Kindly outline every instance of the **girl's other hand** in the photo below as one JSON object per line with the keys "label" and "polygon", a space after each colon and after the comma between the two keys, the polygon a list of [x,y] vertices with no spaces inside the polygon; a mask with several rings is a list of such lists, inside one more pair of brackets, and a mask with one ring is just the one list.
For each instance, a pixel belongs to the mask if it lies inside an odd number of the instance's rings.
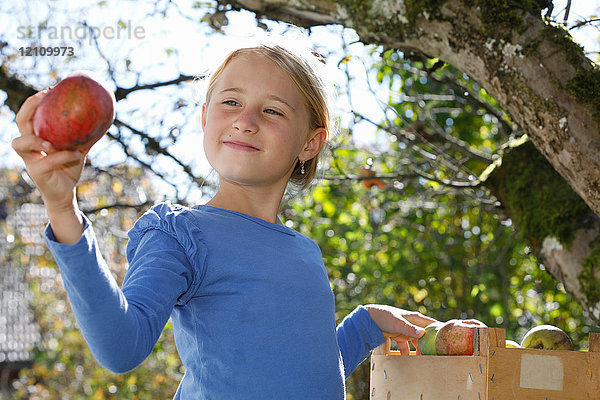
{"label": "girl's other hand", "polygon": [[74,151],[57,151],[53,148],[51,143],[40,138],[33,132],[33,117],[38,106],[49,90],[45,89],[30,97],[24,102],[16,116],[16,122],[21,135],[12,140],[12,147],[24,161],[28,173],[40,191],[47,208],[61,209],[72,208],[75,197],[75,187],[81,175],[85,162],[85,154]]}
{"label": "girl's other hand", "polygon": [[409,346],[409,342],[413,342],[416,348],[416,342],[426,332],[423,328],[432,323],[437,321],[418,312],[410,311],[391,306],[375,304],[363,306],[368,310],[370,315],[381,331],[390,337],[398,344],[398,348],[401,354],[409,354],[410,350]]}

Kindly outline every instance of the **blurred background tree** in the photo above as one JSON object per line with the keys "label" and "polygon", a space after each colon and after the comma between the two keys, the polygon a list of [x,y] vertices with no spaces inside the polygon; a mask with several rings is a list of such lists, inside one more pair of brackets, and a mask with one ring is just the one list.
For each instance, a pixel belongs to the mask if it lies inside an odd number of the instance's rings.
{"label": "blurred background tree", "polygon": [[[12,383],[15,390],[12,394],[0,394],[0,398],[31,399],[123,399],[170,398],[184,372],[175,348],[171,323],[167,325],[152,355],[136,371],[122,375],[117,375],[99,367],[89,351],[78,328],[62,285],[62,279],[52,256],[45,247],[42,234],[47,222],[44,208],[38,193],[24,174],[4,169],[0,173],[3,183],[9,183],[2,194],[2,204],[8,215],[2,222],[2,231],[11,238],[11,244],[5,255],[13,263],[3,264],[1,268],[17,268],[25,271],[33,295],[31,305],[42,334],[41,340],[33,350],[34,362],[31,368],[21,370],[19,379]],[[122,281],[126,268],[125,256],[126,232],[134,222],[140,212],[150,206],[156,197],[150,181],[139,168],[121,165],[105,169],[87,167],[79,187],[80,204],[94,223],[94,227],[103,254],[106,258],[116,279]]]}

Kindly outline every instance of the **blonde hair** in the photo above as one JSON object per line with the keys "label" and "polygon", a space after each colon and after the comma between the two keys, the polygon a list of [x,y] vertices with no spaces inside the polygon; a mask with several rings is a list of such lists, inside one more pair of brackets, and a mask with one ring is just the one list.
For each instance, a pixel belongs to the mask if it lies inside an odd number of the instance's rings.
{"label": "blonde hair", "polygon": [[[332,136],[334,129],[333,119],[331,110],[332,106],[331,85],[326,81],[321,55],[309,49],[284,43],[282,39],[281,42],[262,42],[258,44],[238,48],[229,53],[213,71],[210,75],[206,90],[206,104],[210,101],[216,82],[230,62],[239,55],[251,53],[263,55],[273,62],[287,74],[296,85],[304,97],[309,116],[308,127],[312,131],[318,128],[324,128],[328,138]],[[325,146],[324,144],[319,154],[309,160],[305,160],[304,173],[301,172],[301,162],[297,162],[288,183],[300,190],[307,188],[313,180],[316,174],[319,160]]]}

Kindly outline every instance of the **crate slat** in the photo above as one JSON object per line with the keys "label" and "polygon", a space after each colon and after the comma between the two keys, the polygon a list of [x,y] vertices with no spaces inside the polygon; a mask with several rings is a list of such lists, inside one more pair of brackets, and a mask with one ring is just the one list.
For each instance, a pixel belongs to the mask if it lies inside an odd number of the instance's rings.
{"label": "crate slat", "polygon": [[371,390],[370,394],[372,400],[391,400],[406,399],[429,400],[449,399],[474,400],[483,400],[486,387],[486,356],[445,357],[431,356],[387,355],[374,355],[371,361]]}
{"label": "crate slat", "polygon": [[370,400],[412,399],[419,400],[571,400],[600,400],[600,333],[589,333],[589,352],[505,348],[505,330],[500,328],[479,328],[475,337],[475,352],[473,356],[443,356],[401,355],[391,350],[390,340],[372,352],[370,378]]}
{"label": "crate slat", "polygon": [[497,348],[489,358],[489,375],[488,396],[489,400],[512,399],[526,400],[535,399],[570,400],[593,399],[600,399],[600,353],[572,351],[516,349],[510,348]]}

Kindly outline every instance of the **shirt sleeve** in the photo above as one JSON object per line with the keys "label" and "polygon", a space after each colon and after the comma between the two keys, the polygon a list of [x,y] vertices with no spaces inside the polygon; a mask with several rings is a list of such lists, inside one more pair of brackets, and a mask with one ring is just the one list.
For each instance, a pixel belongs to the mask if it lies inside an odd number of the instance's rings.
{"label": "shirt sleeve", "polygon": [[342,357],[345,373],[346,380],[354,370],[370,353],[375,348],[386,341],[381,331],[371,317],[367,309],[363,306],[359,306],[349,314],[337,327],[337,335],[338,343]]}
{"label": "shirt sleeve", "polygon": [[84,217],[85,227],[81,239],[75,244],[69,245],[56,242],[50,224],[46,230],[46,241],[59,266],[67,294],[80,329],[93,355],[102,366],[116,373],[123,373],[137,367],[151,352],[175,306],[194,284],[194,273],[185,251],[177,237],[162,224],[156,224],[154,229],[148,227],[153,223],[146,223],[142,232],[135,228],[136,237],[134,246],[128,246],[129,267],[121,290],[98,249],[96,237],[88,219]]}

